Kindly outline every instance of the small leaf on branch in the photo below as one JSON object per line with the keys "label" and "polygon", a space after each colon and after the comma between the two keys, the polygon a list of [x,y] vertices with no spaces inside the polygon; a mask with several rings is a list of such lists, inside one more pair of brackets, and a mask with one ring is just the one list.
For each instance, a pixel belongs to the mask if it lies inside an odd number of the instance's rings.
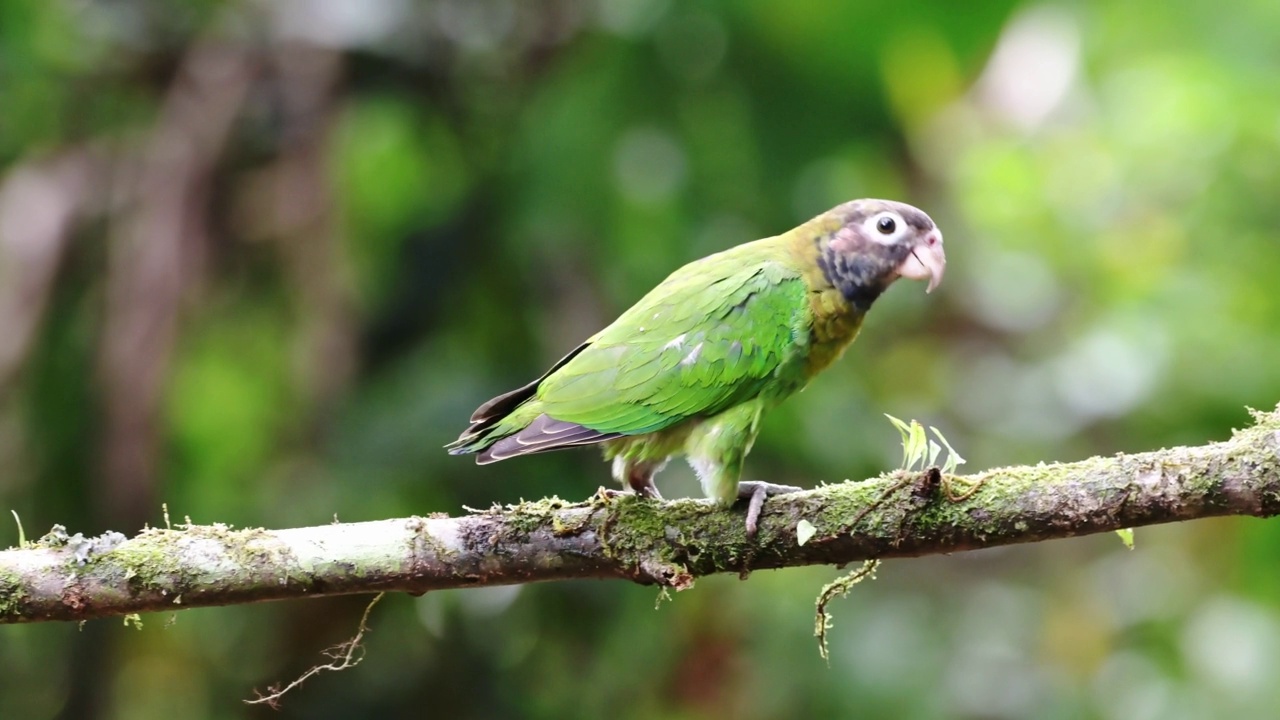
{"label": "small leaf on branch", "polygon": [[816,532],[816,527],[806,519],[801,519],[797,524],[796,529],[798,545],[803,546],[811,539]]}
{"label": "small leaf on branch", "polygon": [[958,454],[938,428],[931,426],[930,429],[937,438],[945,447],[948,453],[947,459],[943,469],[943,473],[952,474],[956,470],[959,465],[965,464],[966,460]]}
{"label": "small leaf on branch", "polygon": [[13,516],[17,526],[18,538],[18,548],[26,548],[27,546],[24,529],[18,514],[16,511],[11,509],[11,513]]}
{"label": "small leaf on branch", "polygon": [[900,433],[904,460],[902,468],[905,470],[908,466],[906,461],[911,431],[909,426],[901,420],[893,416],[886,413],[885,415]]}

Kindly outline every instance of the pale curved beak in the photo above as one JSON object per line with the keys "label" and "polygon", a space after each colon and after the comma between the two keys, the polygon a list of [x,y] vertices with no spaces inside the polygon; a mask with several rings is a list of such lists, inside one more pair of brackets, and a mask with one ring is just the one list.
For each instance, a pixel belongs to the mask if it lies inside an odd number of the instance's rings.
{"label": "pale curved beak", "polygon": [[914,280],[929,280],[926,292],[932,292],[940,283],[944,274],[946,262],[941,233],[935,228],[921,239],[897,270],[898,276]]}

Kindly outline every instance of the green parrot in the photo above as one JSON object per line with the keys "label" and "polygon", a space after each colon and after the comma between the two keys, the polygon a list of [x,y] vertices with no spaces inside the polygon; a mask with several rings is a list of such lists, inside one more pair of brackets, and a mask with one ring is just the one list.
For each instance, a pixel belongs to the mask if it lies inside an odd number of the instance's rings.
{"label": "green parrot", "polygon": [[754,443],[762,414],[799,390],[841,355],[856,336],[872,303],[899,277],[928,281],[929,292],[943,279],[945,257],[941,233],[928,215],[913,206],[887,200],[863,199],[844,203],[783,234],[740,245],[682,266],[609,325],[565,356],[536,381],[487,401],[472,414],[469,427],[447,448],[451,454],[477,453],[477,464],[486,464],[518,456],[599,443],[617,481],[642,496],[660,498],[652,478],[675,455],[684,454],[698,476],[706,496],[726,508],[740,498],[750,498],[746,529],[753,536],[765,496],[800,490],[792,486],[740,481],[744,459]]}

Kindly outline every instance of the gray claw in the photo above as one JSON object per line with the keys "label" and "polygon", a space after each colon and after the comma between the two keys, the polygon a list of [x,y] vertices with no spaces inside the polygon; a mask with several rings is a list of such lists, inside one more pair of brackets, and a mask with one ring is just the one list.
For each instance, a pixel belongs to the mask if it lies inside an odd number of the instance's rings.
{"label": "gray claw", "polygon": [[749,539],[754,539],[758,530],[758,520],[765,500],[768,496],[792,493],[803,491],[800,487],[757,481],[744,481],[739,483],[738,490],[738,497],[749,499],[746,521],[746,534]]}

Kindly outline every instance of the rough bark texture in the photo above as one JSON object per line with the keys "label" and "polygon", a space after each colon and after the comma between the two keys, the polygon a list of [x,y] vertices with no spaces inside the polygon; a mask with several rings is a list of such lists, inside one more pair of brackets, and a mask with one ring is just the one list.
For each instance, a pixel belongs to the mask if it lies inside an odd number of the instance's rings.
{"label": "rough bark texture", "polygon": [[[601,494],[583,504],[550,499],[456,517],[414,518],[272,531],[208,526],[148,530],[129,540],[117,535],[89,540],[55,532],[24,548],[0,551],[0,622],[70,621],[149,611],[373,591],[423,592],[438,589],[578,578],[613,578],[685,588],[702,575],[815,564],[840,564],[871,558],[915,556],[1075,536],[1137,526],[1224,515],[1270,516],[1280,512],[1280,412],[1255,414],[1256,425],[1221,443],[1049,465],[1002,468],[967,477],[943,478],[937,472],[895,473],[863,482],[848,482],[772,499],[765,506],[757,539],[746,538],[741,508],[721,512],[693,499],[661,502]],[[947,489],[977,483],[977,491],[963,500],[949,499]],[[814,535],[801,546],[795,529],[802,518],[815,526]]]}

